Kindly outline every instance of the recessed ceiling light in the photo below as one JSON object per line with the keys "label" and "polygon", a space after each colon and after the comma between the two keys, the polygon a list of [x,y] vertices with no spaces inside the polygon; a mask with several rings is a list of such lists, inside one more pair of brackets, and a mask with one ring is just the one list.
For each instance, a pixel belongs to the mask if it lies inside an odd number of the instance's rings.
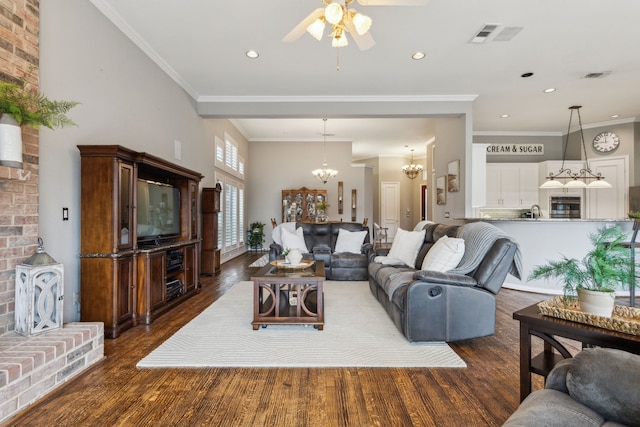
{"label": "recessed ceiling light", "polygon": [[420,60],[426,57],[426,54],[423,52],[416,52],[412,55],[412,59],[416,60]]}
{"label": "recessed ceiling light", "polygon": [[611,118],[619,118],[620,116],[620,114],[614,114],[609,117]]}
{"label": "recessed ceiling light", "polygon": [[556,89],[554,88],[548,88],[543,91],[545,93],[551,93],[556,91]]}
{"label": "recessed ceiling light", "polygon": [[528,72],[521,75],[522,78],[527,78],[532,76],[535,74],[532,72]]}
{"label": "recessed ceiling light", "polygon": [[259,57],[259,53],[254,50],[250,50],[246,52],[246,56],[251,59],[255,59]]}
{"label": "recessed ceiling light", "polygon": [[508,114],[504,114],[500,115],[500,118],[508,118],[511,116]]}

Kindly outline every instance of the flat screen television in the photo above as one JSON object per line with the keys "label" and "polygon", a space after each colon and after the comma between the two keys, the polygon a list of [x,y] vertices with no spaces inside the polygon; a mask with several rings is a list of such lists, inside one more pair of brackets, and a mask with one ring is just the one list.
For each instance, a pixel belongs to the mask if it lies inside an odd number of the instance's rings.
{"label": "flat screen television", "polygon": [[137,235],[139,244],[147,244],[156,243],[161,240],[176,239],[180,234],[180,193],[179,189],[171,185],[138,178],[137,187]]}

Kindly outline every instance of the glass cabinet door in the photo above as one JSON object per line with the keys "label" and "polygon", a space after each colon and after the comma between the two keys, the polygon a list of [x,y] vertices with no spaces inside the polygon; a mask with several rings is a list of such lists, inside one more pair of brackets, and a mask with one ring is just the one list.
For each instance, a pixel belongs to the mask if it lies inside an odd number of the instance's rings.
{"label": "glass cabinet door", "polygon": [[119,216],[118,221],[120,238],[118,244],[120,248],[132,247],[133,239],[136,235],[135,230],[132,230],[133,224],[133,169],[132,165],[120,163],[119,168]]}

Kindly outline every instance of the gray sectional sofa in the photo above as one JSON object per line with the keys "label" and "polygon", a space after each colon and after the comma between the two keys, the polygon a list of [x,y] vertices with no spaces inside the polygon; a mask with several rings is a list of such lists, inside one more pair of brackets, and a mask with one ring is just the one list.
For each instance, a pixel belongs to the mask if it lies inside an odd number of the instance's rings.
{"label": "gray sectional sofa", "polygon": [[[388,255],[388,249],[378,249],[372,254],[368,268],[370,289],[396,325],[409,341],[454,341],[492,335],[495,331],[496,296],[509,272],[519,278],[521,274],[520,252],[516,242],[493,225],[481,221],[458,226],[431,223],[424,227],[425,235],[414,265],[389,265],[376,262],[376,256]],[[444,235],[464,239],[465,247],[464,256],[456,268],[447,272],[421,270],[423,259],[437,241]]]}

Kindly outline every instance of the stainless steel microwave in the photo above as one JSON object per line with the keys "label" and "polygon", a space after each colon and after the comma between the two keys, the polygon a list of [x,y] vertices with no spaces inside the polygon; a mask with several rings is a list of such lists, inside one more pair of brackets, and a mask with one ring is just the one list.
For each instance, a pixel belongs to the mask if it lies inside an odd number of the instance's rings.
{"label": "stainless steel microwave", "polygon": [[573,196],[568,197],[564,196],[550,196],[550,218],[562,218],[577,219],[581,218],[582,202],[582,198],[578,196],[573,197]]}

